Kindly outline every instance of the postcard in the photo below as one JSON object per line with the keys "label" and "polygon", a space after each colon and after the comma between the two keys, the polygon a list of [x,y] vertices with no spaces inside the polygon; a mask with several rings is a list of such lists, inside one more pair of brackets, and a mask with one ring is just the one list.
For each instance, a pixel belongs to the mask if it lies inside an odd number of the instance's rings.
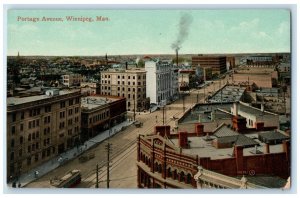
{"label": "postcard", "polygon": [[5,176],[7,187],[13,189],[58,188],[147,189],[191,189],[195,190],[214,189],[290,189],[291,185],[291,47],[291,10],[278,8],[184,9],[103,9],[90,7],[90,9],[18,9],[10,8],[7,12],[7,40],[6,129],[6,153]]}

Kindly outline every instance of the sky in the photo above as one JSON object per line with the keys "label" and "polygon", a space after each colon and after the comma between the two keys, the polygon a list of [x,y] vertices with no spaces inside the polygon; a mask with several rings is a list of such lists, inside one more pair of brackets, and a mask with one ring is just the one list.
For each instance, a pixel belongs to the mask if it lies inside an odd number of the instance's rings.
{"label": "sky", "polygon": [[[246,9],[220,10],[201,10],[196,10],[8,10],[7,19],[7,55],[14,55],[28,55],[81,56],[102,56],[106,54],[111,55],[140,54],[173,54],[172,44],[178,40],[180,33],[180,20],[185,17],[189,20],[181,32],[185,37],[180,46],[180,53],[189,54],[222,53],[247,53],[290,52],[290,11],[285,9]],[[83,17],[91,17],[94,22],[66,21],[66,16]],[[63,21],[49,22],[41,21],[43,17],[52,18],[62,18]],[[96,21],[97,16],[107,17],[109,21]],[[28,21],[28,18],[40,18],[38,22]]]}

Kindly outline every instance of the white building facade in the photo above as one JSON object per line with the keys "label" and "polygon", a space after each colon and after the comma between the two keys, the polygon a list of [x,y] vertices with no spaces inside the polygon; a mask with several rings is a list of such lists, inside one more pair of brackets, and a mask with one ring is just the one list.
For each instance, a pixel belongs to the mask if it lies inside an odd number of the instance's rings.
{"label": "white building facade", "polygon": [[162,61],[156,60],[158,61],[149,61],[145,62],[146,78],[146,94],[150,99],[150,103],[154,103],[158,105],[164,105],[169,102],[174,100],[177,99],[178,95],[178,68],[174,67],[171,61]]}

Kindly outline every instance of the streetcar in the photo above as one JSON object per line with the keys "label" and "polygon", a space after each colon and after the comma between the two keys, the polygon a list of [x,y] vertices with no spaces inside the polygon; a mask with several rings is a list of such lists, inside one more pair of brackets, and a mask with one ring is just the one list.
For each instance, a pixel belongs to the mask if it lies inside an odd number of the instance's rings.
{"label": "streetcar", "polygon": [[80,170],[76,170],[76,169],[69,172],[61,178],[59,179],[51,179],[50,182],[51,185],[57,188],[72,188],[77,186],[81,181],[81,174]]}

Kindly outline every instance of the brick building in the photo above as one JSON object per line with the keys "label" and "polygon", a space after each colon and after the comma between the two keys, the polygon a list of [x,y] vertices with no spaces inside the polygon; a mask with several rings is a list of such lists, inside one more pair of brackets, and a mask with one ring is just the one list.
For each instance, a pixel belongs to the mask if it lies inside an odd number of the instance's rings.
{"label": "brick building", "polygon": [[80,90],[47,90],[45,95],[40,95],[20,98],[16,97],[8,97],[7,102],[7,176],[15,177],[30,170],[46,161],[71,148],[75,145],[79,143],[81,117],[80,102],[81,95]]}
{"label": "brick building", "polygon": [[286,180],[290,175],[290,141],[285,141],[281,144],[273,145],[265,144],[258,141],[260,147],[249,147],[245,145],[238,145],[228,148],[219,149],[212,146],[211,143],[215,137],[208,137],[204,131],[204,126],[199,123],[195,125],[195,132],[188,132],[184,131],[176,133],[171,133],[170,126],[156,126],[152,135],[139,135],[137,142],[137,146],[138,188],[197,188],[197,182],[193,179],[198,171],[197,167],[201,166],[205,169],[229,176],[239,176],[255,174],[257,176],[268,175],[277,176]]}
{"label": "brick building", "polygon": [[81,102],[81,118],[82,116],[81,127],[82,130],[81,135],[81,141],[85,141],[99,134],[104,130],[109,129],[110,125],[113,126],[122,122],[126,120],[126,98],[110,96],[95,95],[95,96],[82,97]]}
{"label": "brick building", "polygon": [[212,69],[212,73],[213,75],[217,75],[222,74],[226,72],[226,57],[224,56],[207,56],[200,55],[196,56],[193,56],[192,59],[192,66],[194,67],[207,68],[207,67]]}
{"label": "brick building", "polygon": [[250,85],[254,84],[258,87],[267,88],[271,88],[277,85],[278,77],[278,72],[273,69],[262,68],[258,68],[254,69],[250,68],[252,69],[235,70],[233,74],[232,75],[232,80],[231,78],[232,83],[236,85],[239,84],[246,85]]}

